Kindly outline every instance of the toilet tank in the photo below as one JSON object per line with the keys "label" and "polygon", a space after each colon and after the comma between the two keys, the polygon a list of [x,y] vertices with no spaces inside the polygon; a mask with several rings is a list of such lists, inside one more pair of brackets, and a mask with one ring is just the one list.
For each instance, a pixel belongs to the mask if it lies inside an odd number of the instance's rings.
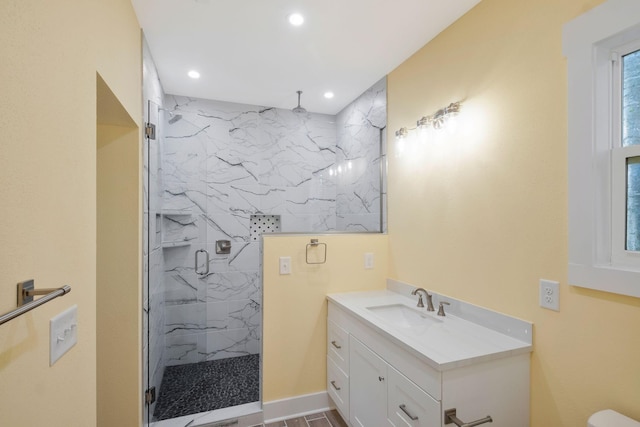
{"label": "toilet tank", "polygon": [[604,410],[594,414],[589,418],[588,423],[588,427],[640,427],[640,422],[636,421],[621,414],[612,410]]}

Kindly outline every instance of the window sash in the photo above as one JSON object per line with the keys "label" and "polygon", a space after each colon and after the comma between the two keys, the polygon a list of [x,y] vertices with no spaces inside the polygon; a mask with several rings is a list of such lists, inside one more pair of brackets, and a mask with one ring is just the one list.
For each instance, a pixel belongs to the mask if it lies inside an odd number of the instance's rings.
{"label": "window sash", "polygon": [[640,269],[640,252],[628,251],[626,247],[627,239],[627,159],[640,156],[640,145],[633,145],[623,146],[623,74],[623,57],[640,49],[640,40],[636,40],[611,49],[612,68],[611,79],[611,145],[612,149],[611,182],[611,264],[628,268]]}
{"label": "window sash", "polygon": [[612,183],[612,264],[627,267],[631,267],[636,268],[640,267],[640,252],[630,251],[626,249],[627,235],[627,159],[635,157],[640,157],[640,145],[633,145],[625,147],[619,147],[613,150]]}

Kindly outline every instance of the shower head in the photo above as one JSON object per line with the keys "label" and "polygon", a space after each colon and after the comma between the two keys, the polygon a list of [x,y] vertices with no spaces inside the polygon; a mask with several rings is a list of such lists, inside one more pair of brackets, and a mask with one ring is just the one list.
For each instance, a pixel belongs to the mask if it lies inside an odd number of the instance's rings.
{"label": "shower head", "polygon": [[302,92],[303,91],[298,90],[297,92],[298,96],[298,103],[297,107],[296,107],[291,110],[295,113],[301,113],[299,114],[307,113],[307,110],[300,105],[300,100]]}
{"label": "shower head", "polygon": [[168,121],[169,124],[173,124],[182,119],[182,115],[178,114],[175,114],[171,112],[169,113],[171,117]]}

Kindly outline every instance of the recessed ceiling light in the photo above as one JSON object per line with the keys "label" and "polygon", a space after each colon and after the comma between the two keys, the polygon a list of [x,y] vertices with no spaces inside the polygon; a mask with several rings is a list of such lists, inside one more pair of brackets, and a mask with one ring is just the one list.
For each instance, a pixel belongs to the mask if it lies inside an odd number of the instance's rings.
{"label": "recessed ceiling light", "polygon": [[334,97],[334,93],[330,91],[328,91],[324,93],[324,97],[327,99],[332,99]]}
{"label": "recessed ceiling light", "polygon": [[303,24],[304,22],[304,18],[301,14],[297,13],[293,13],[289,15],[288,16],[288,20],[291,25],[295,26],[299,26]]}
{"label": "recessed ceiling light", "polygon": [[188,72],[188,76],[193,79],[197,79],[200,78],[200,73],[198,71],[192,70]]}

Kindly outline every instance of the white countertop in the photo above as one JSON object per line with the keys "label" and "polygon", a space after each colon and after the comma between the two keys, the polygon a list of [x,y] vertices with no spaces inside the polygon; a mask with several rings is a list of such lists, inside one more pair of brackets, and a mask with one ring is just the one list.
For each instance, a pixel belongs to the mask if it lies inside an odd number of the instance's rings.
{"label": "white countertop", "polygon": [[[416,309],[416,300],[399,293],[385,290],[383,291],[374,291],[332,294],[328,295],[328,299],[342,309],[368,324],[375,330],[420,358],[437,370],[444,371],[485,361],[531,352],[532,344],[470,321],[449,313],[444,317],[436,315],[436,312],[427,312],[426,308]],[[366,307],[400,304],[442,321],[430,323],[427,327],[417,329],[408,329],[393,325]],[[506,317],[496,312],[496,316]],[[435,300],[436,310],[438,306]]]}

